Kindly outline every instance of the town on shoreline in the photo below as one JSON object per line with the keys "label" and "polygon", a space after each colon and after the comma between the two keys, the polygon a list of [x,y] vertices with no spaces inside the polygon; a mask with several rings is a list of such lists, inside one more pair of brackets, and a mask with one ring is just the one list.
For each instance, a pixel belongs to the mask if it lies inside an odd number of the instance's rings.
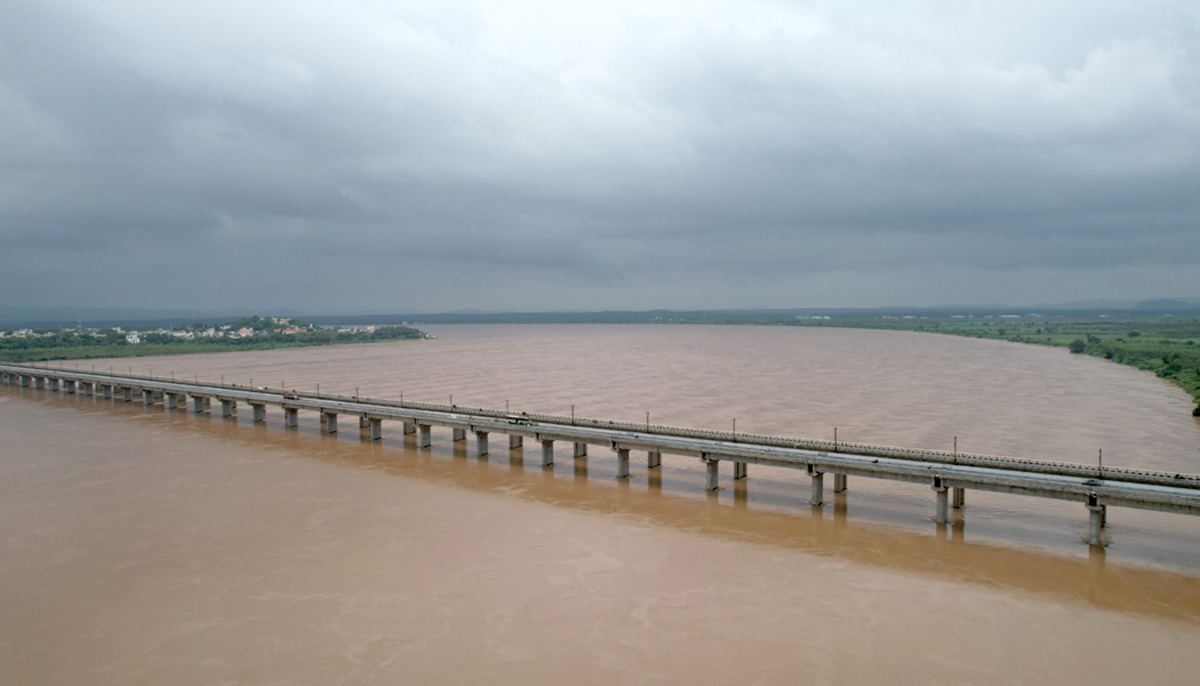
{"label": "town on shoreline", "polygon": [[25,327],[0,331],[0,361],[13,362],[128,357],[309,346],[424,339],[431,337],[419,329],[402,325],[332,325],[320,326],[295,318],[255,315],[219,324],[196,322],[188,326],[141,328],[115,326],[107,328],[89,328],[79,323],[74,327],[39,328]]}

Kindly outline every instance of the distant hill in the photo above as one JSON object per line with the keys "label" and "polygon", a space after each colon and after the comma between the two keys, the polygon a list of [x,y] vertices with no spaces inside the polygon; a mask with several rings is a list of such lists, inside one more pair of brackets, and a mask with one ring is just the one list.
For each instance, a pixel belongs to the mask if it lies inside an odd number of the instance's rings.
{"label": "distant hill", "polygon": [[[992,304],[925,307],[897,306],[874,308],[777,308],[771,309],[571,311],[511,312],[464,309],[451,312],[414,314],[336,314],[314,315],[287,309],[264,311],[257,314],[302,318],[313,323],[326,325],[347,324],[552,323],[709,323],[732,324],[781,323],[814,317],[861,318],[893,316],[942,317],[961,315],[979,316],[1009,314],[1076,315],[1085,316],[1103,313],[1136,315],[1200,315],[1200,298],[1178,297],[1143,301],[1091,300],[1066,303],[1014,306]],[[201,310],[134,308],[36,307],[0,306],[0,328],[74,326],[78,320],[90,327],[184,325],[199,321],[210,323],[223,322],[257,313],[244,310]]]}
{"label": "distant hill", "polygon": [[1131,309],[1136,313],[1200,313],[1200,299],[1183,298],[1175,299],[1159,299],[1142,302]]}

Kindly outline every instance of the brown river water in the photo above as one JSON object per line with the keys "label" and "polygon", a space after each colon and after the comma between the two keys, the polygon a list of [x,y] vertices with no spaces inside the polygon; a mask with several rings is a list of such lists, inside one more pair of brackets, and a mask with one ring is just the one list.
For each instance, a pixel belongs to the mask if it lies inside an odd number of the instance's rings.
{"label": "brown river water", "polygon": [[[583,460],[559,444],[553,469],[540,468],[540,445],[510,451],[498,435],[486,460],[435,428],[433,448],[419,450],[387,421],[382,442],[362,442],[354,418],[342,418],[339,435],[321,436],[316,415],[302,413],[299,431],[284,431],[279,409],[269,409],[267,426],[252,424],[246,407],[237,419],[0,386],[0,684],[814,683],[1196,683],[1200,672],[1200,518],[1111,508],[1104,550],[1085,545],[1087,513],[1082,504],[968,491],[966,506],[943,528],[932,522],[934,496],[928,487],[851,478],[848,491],[810,508],[806,475],[751,465],[748,479],[734,482],[724,463],[720,491],[708,495],[698,461],[665,454],[662,470],[646,470],[645,454],[633,454],[631,478],[617,481],[614,453],[596,445]],[[494,326],[428,326],[436,340],[79,363],[79,367],[315,390],[489,407],[639,421],[725,429],[825,439],[920,447],[958,450],[1094,463],[1101,448],[1106,464],[1200,473],[1200,427],[1185,393],[1143,372],[1052,348],[901,332],[794,328],[691,326]]]}

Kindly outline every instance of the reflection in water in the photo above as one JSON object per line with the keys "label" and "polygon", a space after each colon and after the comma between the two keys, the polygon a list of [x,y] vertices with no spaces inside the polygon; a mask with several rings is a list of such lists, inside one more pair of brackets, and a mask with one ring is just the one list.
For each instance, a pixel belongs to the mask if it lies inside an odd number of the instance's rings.
{"label": "reflection in water", "polygon": [[[322,437],[316,417],[302,415],[299,430],[283,431],[276,412],[263,425],[180,412],[9,388],[0,390],[0,651],[0,677],[7,683],[345,682],[566,680],[811,681],[928,683],[933,664],[940,678],[980,682],[1098,679],[1187,683],[1200,663],[1200,537],[1192,517],[1113,511],[1109,550],[1082,545],[1087,518],[1071,504],[973,493],[947,526],[933,525],[930,489],[857,479],[819,508],[807,505],[808,479],[792,472],[752,467],[747,480],[722,470],[720,491],[707,495],[696,461],[667,455],[655,470],[635,456],[629,480],[616,480],[614,455],[595,445],[587,458],[571,458],[571,445],[558,445],[554,467],[540,467],[540,444],[475,458],[473,443],[437,433],[428,450],[386,422],[383,442],[362,441],[352,430]],[[1085,398],[1088,412],[1134,434],[1117,454],[1146,439],[1142,421],[1157,425],[1141,454],[1149,466],[1190,465],[1198,436],[1194,424],[1157,417],[1173,395],[1155,379],[1097,361],[1074,377],[1040,349],[934,337],[895,337],[912,363],[877,365],[878,332],[837,332],[838,356],[822,358],[808,331],[709,327],[447,327],[430,343],[205,356],[169,361],[205,378],[228,366],[257,376],[318,379],[324,388],[374,374],[374,394],[493,375],[477,389],[483,405],[494,387],[513,397],[545,385],[548,398],[594,403],[603,417],[635,395],[678,424],[711,425],[730,410],[777,433],[807,434],[784,419],[792,415],[820,416],[827,404],[872,421],[859,425],[864,440],[918,444],[931,424],[972,422],[987,452],[1051,454],[1096,431],[1061,397]],[[824,378],[853,379],[837,363],[865,368],[883,403],[867,400],[854,413]],[[608,348],[632,350],[633,371],[593,370],[576,355],[603,365]],[[796,374],[795,350],[810,362],[804,387],[774,382],[760,368]],[[938,369],[994,369],[968,392]],[[525,354],[538,356],[553,372],[528,385]],[[931,415],[922,403],[940,392],[956,398]],[[1024,445],[1002,429],[1030,424]],[[1077,432],[1073,439],[1043,432],[1043,424]],[[1145,403],[1113,412],[1129,396]],[[405,369],[404,378],[380,376],[384,369]]]}

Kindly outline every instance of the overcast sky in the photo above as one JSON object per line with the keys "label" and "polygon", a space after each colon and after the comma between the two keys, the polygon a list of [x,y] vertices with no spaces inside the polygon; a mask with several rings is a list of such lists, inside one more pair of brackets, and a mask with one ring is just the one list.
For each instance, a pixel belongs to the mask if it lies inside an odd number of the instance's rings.
{"label": "overcast sky", "polygon": [[0,0],[0,305],[297,309],[305,312],[865,306],[1041,302],[1200,295],[1200,2],[1184,1],[804,2],[737,0],[567,2],[322,0]]}

